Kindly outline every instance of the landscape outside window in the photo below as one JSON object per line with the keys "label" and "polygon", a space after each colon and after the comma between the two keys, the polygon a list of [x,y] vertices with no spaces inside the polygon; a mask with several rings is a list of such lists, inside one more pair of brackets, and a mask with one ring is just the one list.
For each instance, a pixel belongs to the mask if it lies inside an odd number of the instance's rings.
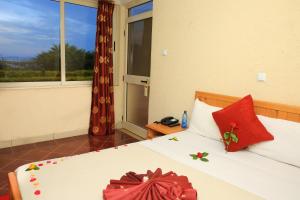
{"label": "landscape outside window", "polygon": [[94,63],[96,28],[96,22],[97,10],[94,8],[67,3],[65,3],[65,39],[66,43],[65,47],[66,61],[66,81],[75,81],[92,80],[92,68]]}
{"label": "landscape outside window", "polygon": [[[50,81],[61,81],[60,37],[60,6],[59,2],[50,0],[7,0],[5,1],[0,1],[0,82],[27,82]],[[65,3],[65,37],[66,80],[76,81],[91,80],[94,55],[95,42],[96,16],[96,8],[85,7],[78,5]]]}

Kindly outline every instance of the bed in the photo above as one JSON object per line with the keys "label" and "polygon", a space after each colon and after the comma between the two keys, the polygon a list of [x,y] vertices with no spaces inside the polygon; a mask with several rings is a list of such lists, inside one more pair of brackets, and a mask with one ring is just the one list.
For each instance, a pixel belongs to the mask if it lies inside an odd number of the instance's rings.
{"label": "bed", "polygon": [[[42,200],[65,199],[77,200],[82,199],[97,200],[102,199],[102,192],[111,179],[117,179],[129,171],[133,171],[142,173],[149,169],[154,170],[160,167],[164,172],[173,171],[180,175],[186,175],[198,193],[198,199],[264,199],[300,199],[300,167],[286,163],[246,150],[233,153],[225,153],[224,148],[221,142],[201,135],[198,130],[191,127],[185,131],[149,140],[99,151],[68,157],[36,162],[21,166],[14,172],[8,173],[12,199],[19,200],[37,199]],[[259,101],[255,101],[255,107],[257,114],[277,118],[300,122],[300,108],[298,107]],[[196,98],[212,106],[224,107],[236,101],[239,98],[204,92],[196,92]],[[190,154],[199,151],[209,152],[208,158],[209,162],[201,162],[191,159]]]}

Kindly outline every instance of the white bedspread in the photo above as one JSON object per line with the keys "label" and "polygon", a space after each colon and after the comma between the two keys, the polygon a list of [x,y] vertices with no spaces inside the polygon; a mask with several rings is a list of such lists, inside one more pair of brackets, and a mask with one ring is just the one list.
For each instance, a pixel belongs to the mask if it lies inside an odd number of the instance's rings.
{"label": "white bedspread", "polygon": [[[275,161],[247,151],[246,150],[233,153],[225,153],[223,145],[220,141],[213,140],[202,136],[190,130],[154,139],[141,142],[142,145],[177,161],[185,164],[237,186],[245,190],[267,199],[274,200],[300,200],[300,169],[296,167]],[[209,152],[208,158],[209,162],[205,163],[199,160],[194,160],[187,155],[197,152]],[[178,141],[169,141],[173,137],[177,137]]]}
{"label": "white bedspread", "polygon": [[[184,132],[161,137],[155,139],[132,144],[115,149],[113,148],[70,157],[53,159],[48,161],[39,161],[32,164],[40,168],[37,170],[26,171],[30,165],[23,165],[16,170],[18,182],[23,200],[43,200],[66,199],[79,200],[83,199],[94,200],[102,200],[102,192],[111,179],[117,179],[129,171],[134,171],[138,173],[145,173],[147,169],[154,170],[157,168],[162,168],[163,172],[174,171],[180,175],[186,175],[197,190],[199,199],[257,200],[262,198],[275,200],[280,199],[287,200],[300,199],[300,169],[292,166],[268,159],[247,151],[243,151],[234,153],[225,153],[222,144],[218,141],[208,139],[188,130]],[[204,151],[209,153],[208,158],[210,162],[203,162],[199,160],[194,160],[188,155],[190,154]],[[173,141],[168,139],[176,136],[179,141]]]}
{"label": "white bedspread", "polygon": [[198,199],[211,200],[219,199],[228,200],[261,200],[261,198],[255,195],[223,181],[167,157],[137,143],[134,143],[127,146],[122,146],[117,149],[112,148],[97,152],[93,152],[76,156],[55,159],[44,161],[34,162],[35,166],[42,164],[37,170],[26,171],[31,164],[23,165],[17,169],[17,177],[21,193],[23,200],[102,200],[102,192],[111,179],[118,179],[128,171],[133,171],[139,173],[144,173],[149,169],[153,171],[160,167],[164,172],[174,171],[179,175],[184,175],[188,177],[193,186],[198,191]]}

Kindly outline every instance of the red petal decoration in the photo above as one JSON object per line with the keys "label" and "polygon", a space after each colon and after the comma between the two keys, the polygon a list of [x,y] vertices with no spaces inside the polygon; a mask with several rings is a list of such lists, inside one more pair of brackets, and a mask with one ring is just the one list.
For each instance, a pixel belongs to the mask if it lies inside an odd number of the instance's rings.
{"label": "red petal decoration", "polygon": [[172,171],[162,175],[162,171],[159,167],[154,173],[149,170],[148,169],[147,174],[137,174],[133,172],[129,172],[119,180],[111,180],[109,185],[107,187],[103,192],[103,196],[104,200],[143,200],[172,200],[176,199],[189,200],[197,200],[197,191],[194,189],[186,176],[177,176],[177,174]]}
{"label": "red petal decoration", "polygon": [[32,182],[36,181],[36,178],[32,178],[31,177],[30,182]]}
{"label": "red petal decoration", "polygon": [[37,190],[33,193],[36,195],[40,195],[41,191],[40,193],[40,190]]}
{"label": "red petal decoration", "polygon": [[197,155],[198,158],[202,158],[203,156],[204,155],[200,152],[198,152]]}

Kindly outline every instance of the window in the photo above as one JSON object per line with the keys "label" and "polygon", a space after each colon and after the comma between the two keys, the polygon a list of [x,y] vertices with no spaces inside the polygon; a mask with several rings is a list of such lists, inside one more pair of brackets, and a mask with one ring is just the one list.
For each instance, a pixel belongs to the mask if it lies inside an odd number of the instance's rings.
{"label": "window", "polygon": [[129,17],[137,15],[145,12],[152,11],[153,7],[153,1],[148,1],[150,2],[147,2],[143,4],[133,7],[128,10],[129,14],[128,12]]}
{"label": "window", "polygon": [[151,53],[152,22],[152,18],[148,18],[146,19],[145,19],[129,23],[128,26],[128,47],[127,70],[127,74],[131,75],[144,76],[150,76]]}
{"label": "window", "polygon": [[17,82],[40,81],[60,81],[60,51],[59,42],[60,34],[59,3],[53,1],[37,0],[33,1],[17,0],[10,0],[6,1],[0,1],[0,82]]}
{"label": "window", "polygon": [[[96,19],[97,11],[96,7],[89,7],[76,4],[66,3],[62,0],[61,1],[45,0],[7,0],[5,1],[0,1],[0,82],[32,82],[69,81],[82,81],[91,80],[92,76],[92,69],[94,60],[94,56],[96,29]],[[60,24],[61,16],[65,16],[63,24]],[[66,38],[60,38],[63,34]],[[64,39],[62,44],[60,39]],[[64,59],[61,55],[65,55]]]}
{"label": "window", "polygon": [[65,40],[66,42],[65,47],[66,57],[65,55],[66,63],[66,81],[77,81],[92,80],[92,67],[94,62],[96,27],[97,10],[94,8],[67,3],[65,5]]}

